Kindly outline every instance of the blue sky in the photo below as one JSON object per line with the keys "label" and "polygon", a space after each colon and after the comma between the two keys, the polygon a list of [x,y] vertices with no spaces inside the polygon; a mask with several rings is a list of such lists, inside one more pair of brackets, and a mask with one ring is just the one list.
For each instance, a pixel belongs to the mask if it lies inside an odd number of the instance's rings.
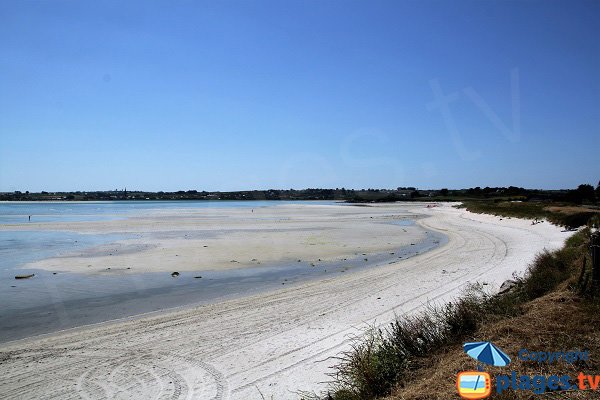
{"label": "blue sky", "polygon": [[321,187],[354,188],[412,186],[427,188],[514,185],[535,188],[568,188],[583,183],[596,184],[600,178],[600,2],[584,1],[363,1],[6,1],[0,3],[0,191],[137,189],[144,190],[226,190]]}

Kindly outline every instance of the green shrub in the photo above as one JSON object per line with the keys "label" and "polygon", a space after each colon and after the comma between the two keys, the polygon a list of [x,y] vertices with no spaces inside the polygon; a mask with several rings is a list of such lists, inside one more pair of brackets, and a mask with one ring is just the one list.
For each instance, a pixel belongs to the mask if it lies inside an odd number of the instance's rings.
{"label": "green shrub", "polygon": [[424,312],[408,317],[400,317],[383,329],[370,328],[364,336],[356,337],[353,341],[351,350],[343,354],[333,374],[335,392],[334,399],[364,400],[384,396],[390,392],[392,385],[401,380],[415,365],[416,360],[444,345],[466,336],[475,331],[487,312],[485,300],[486,296],[479,285],[469,288],[463,297],[442,307],[428,306]]}
{"label": "green shrub", "polygon": [[586,228],[570,237],[563,248],[553,252],[545,251],[537,255],[524,277],[512,276],[516,283],[515,288],[503,294],[491,295],[483,290],[483,285],[477,284],[469,286],[458,300],[443,306],[429,306],[422,312],[416,315],[399,317],[384,329],[370,328],[365,335],[354,337],[351,350],[342,354],[333,374],[332,372],[334,392],[331,398],[337,400],[364,400],[377,398],[389,394],[393,386],[404,380],[409,372],[419,367],[428,355],[444,346],[461,342],[480,327],[481,323],[517,315],[522,312],[522,305],[528,301],[547,294],[573,275],[575,271],[582,274],[576,265],[587,251],[590,231]]}

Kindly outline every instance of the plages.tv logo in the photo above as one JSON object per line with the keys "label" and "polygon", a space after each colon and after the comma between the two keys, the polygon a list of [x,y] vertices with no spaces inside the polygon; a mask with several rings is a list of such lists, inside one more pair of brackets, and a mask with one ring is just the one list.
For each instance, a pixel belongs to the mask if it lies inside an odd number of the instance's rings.
{"label": "plages.tv logo", "polygon": [[491,393],[491,378],[489,374],[483,371],[482,364],[497,366],[505,366],[509,364],[511,360],[504,352],[490,342],[470,342],[463,345],[464,351],[470,356],[478,361],[478,371],[464,371],[459,373],[457,377],[457,389],[460,396],[464,399],[483,399],[489,397]]}
{"label": "plages.tv logo", "polygon": [[460,396],[465,399],[482,399],[488,397],[491,393],[491,379],[489,374],[485,372],[475,371],[465,371],[459,373],[457,379],[457,388]]}

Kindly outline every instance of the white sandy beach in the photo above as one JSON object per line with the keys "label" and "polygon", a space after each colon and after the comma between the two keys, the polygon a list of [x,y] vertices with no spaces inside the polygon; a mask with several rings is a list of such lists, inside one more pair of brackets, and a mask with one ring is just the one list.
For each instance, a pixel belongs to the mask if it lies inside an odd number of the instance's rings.
{"label": "white sandy beach", "polygon": [[[428,302],[444,302],[459,294],[467,282],[486,282],[492,290],[517,271],[521,273],[539,250],[558,248],[569,234],[547,223],[532,225],[530,221],[474,214],[445,205],[430,208],[415,203],[383,205],[371,207],[325,206],[314,208],[291,206],[279,207],[270,220],[240,210],[224,215],[200,215],[173,221],[172,216],[153,215],[136,220],[70,224],[61,228],[83,232],[142,232],[141,237],[122,242],[123,254],[110,256],[110,249],[96,250],[95,254],[77,254],[37,262],[35,268],[93,273],[107,263],[135,270],[171,271],[176,256],[180,271],[228,267],[233,263],[250,267],[258,260],[266,263],[282,260],[338,259],[355,254],[358,245],[366,253],[394,248],[420,238],[421,231],[411,226],[402,229],[377,222],[418,214],[428,215],[417,223],[426,229],[442,232],[450,238],[446,245],[397,263],[284,288],[276,291],[204,306],[191,307],[71,330],[48,336],[27,339],[0,346],[0,399],[261,399],[298,399],[297,390],[320,391],[326,389],[327,373],[340,352],[348,348],[349,338],[371,324],[384,324],[398,314],[414,312]],[[180,233],[196,231],[200,225],[207,235],[181,239]],[[148,237],[158,238],[156,231],[161,231],[162,239],[148,247]]]}

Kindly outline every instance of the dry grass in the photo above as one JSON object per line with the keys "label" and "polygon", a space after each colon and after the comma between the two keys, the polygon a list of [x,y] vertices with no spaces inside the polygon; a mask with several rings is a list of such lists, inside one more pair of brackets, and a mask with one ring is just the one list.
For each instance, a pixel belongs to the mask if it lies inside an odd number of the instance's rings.
{"label": "dry grass", "polygon": [[[517,277],[517,284],[509,293],[493,296],[485,293],[480,285],[475,285],[460,298],[444,307],[433,307],[413,317],[400,317],[386,330],[373,330],[364,337],[356,340],[352,350],[343,354],[333,376],[335,384],[332,400],[360,400],[382,398],[392,392],[390,399],[445,399],[457,397],[455,385],[457,372],[477,369],[477,363],[463,352],[462,343],[469,341],[491,341],[512,356],[514,362],[507,368],[486,368],[491,375],[515,373],[530,376],[568,375],[574,378],[580,373],[600,376],[600,293],[589,282],[590,271],[589,264],[583,269],[585,255],[588,251],[590,228],[585,228],[569,238],[561,250],[540,253],[523,277]],[[556,351],[589,350],[592,359],[587,362],[571,365],[564,362],[553,363],[521,362],[516,356],[522,347],[534,351]],[[491,398],[508,399],[523,399],[544,397],[581,399],[586,398],[600,398],[600,392],[547,392],[539,396],[530,391],[514,391],[509,389],[500,395],[494,394]]]}
{"label": "dry grass", "polygon": [[521,202],[503,201],[497,200],[472,200],[464,201],[461,207],[465,207],[469,211],[477,213],[482,213],[508,217],[514,217],[528,219],[545,219],[557,225],[569,228],[575,228],[585,225],[593,218],[599,219],[600,213],[600,208],[592,206],[578,206],[565,204],[555,203],[551,205],[542,202],[528,201]]}
{"label": "dry grass", "polygon": [[[581,372],[595,375],[600,373],[600,305],[585,302],[570,290],[565,282],[560,289],[524,305],[525,313],[519,316],[484,325],[469,339],[473,341],[490,340],[513,358],[511,364],[505,368],[491,367],[486,369],[492,376],[514,371],[519,375],[568,375],[575,377]],[[426,358],[423,362],[423,368],[414,370],[411,376],[406,377],[403,387],[397,387],[386,400],[425,400],[457,398],[456,387],[456,374],[461,371],[476,369],[476,362],[462,351],[462,343],[458,343]],[[561,361],[553,364],[520,361],[516,356],[521,348],[537,351],[550,351],[590,349],[590,362],[578,362],[571,365]],[[585,392],[553,393],[547,392],[543,395],[535,395],[530,391],[516,391],[508,390],[500,395],[493,393],[491,398],[503,399],[557,398],[580,399],[600,398],[600,392]]]}
{"label": "dry grass", "polygon": [[596,206],[548,206],[543,209],[552,212],[557,212],[565,214],[573,214],[581,212],[599,212],[600,208]]}

